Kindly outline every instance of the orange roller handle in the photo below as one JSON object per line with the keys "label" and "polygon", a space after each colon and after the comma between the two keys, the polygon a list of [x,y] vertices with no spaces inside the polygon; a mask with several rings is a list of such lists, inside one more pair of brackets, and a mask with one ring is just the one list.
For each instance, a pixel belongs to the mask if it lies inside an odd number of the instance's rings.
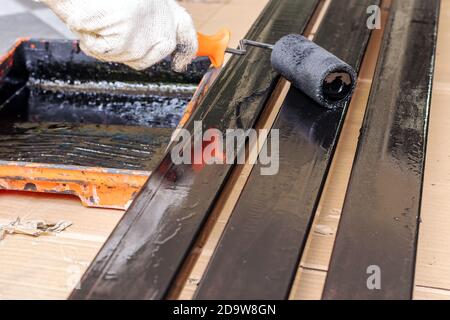
{"label": "orange roller handle", "polygon": [[214,67],[218,68],[222,66],[224,62],[225,52],[228,46],[230,39],[231,34],[229,30],[224,28],[217,33],[213,35],[205,35],[201,33],[198,33],[198,38],[199,48],[197,54],[198,57],[202,57],[205,56],[210,58],[211,62]]}

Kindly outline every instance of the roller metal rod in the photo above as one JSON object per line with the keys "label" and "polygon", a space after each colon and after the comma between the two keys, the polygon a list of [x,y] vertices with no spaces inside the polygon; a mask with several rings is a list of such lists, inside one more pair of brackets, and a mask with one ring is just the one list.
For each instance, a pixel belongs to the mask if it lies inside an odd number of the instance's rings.
{"label": "roller metal rod", "polygon": [[226,50],[227,53],[238,55],[245,55],[247,52],[247,46],[251,46],[266,49],[272,50],[274,47],[273,45],[259,42],[251,40],[246,39],[242,39],[239,43],[238,49],[228,48]]}

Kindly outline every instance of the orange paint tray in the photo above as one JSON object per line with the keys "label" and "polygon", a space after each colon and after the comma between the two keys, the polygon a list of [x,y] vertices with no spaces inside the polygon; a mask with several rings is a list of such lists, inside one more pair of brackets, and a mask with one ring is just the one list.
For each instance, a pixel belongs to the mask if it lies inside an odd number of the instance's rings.
{"label": "orange paint tray", "polygon": [[217,75],[217,69],[210,69],[208,59],[198,58],[183,75],[171,71],[169,59],[147,70],[139,72],[122,65],[100,62],[83,55],[75,41],[35,40],[21,39],[0,61],[0,188],[8,190],[68,194],[77,195],[85,206],[126,209],[164,155],[175,128],[185,123]]}

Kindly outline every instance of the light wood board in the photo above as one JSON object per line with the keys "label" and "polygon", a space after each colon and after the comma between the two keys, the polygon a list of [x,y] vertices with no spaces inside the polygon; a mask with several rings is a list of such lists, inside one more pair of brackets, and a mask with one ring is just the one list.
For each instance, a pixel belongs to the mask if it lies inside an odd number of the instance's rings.
{"label": "light wood board", "polygon": [[115,210],[93,209],[83,207],[78,199],[67,196],[55,196],[33,193],[23,193],[0,191],[0,223],[7,223],[13,221],[18,217],[24,220],[44,220],[49,222],[61,220],[73,221],[73,225],[63,232],[55,235],[46,235],[35,238],[23,235],[6,235],[5,239],[0,242],[0,299],[65,299],[76,284],[81,276],[121,217],[122,211]]}
{"label": "light wood board", "polygon": [[428,143],[427,148],[421,218],[419,233],[418,254],[416,266],[414,299],[450,299],[450,156],[450,114],[449,110],[450,92],[450,64],[448,60],[450,53],[450,0],[441,0],[441,12],[439,24],[437,52],[432,97]]}

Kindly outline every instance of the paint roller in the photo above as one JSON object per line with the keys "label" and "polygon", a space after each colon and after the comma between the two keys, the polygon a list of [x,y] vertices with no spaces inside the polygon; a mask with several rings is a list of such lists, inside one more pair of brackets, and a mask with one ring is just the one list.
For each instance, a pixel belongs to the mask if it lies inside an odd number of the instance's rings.
{"label": "paint roller", "polygon": [[329,108],[335,108],[340,107],[351,98],[357,79],[356,73],[352,67],[323,48],[301,35],[293,34],[283,37],[273,45],[245,39],[241,40],[238,49],[228,48],[231,32],[227,29],[223,29],[214,35],[205,35],[198,32],[199,48],[197,56],[208,56],[215,67],[221,67],[224,62],[225,52],[237,55],[246,55],[248,46],[272,50],[271,63],[274,69],[297,88],[322,106]]}

